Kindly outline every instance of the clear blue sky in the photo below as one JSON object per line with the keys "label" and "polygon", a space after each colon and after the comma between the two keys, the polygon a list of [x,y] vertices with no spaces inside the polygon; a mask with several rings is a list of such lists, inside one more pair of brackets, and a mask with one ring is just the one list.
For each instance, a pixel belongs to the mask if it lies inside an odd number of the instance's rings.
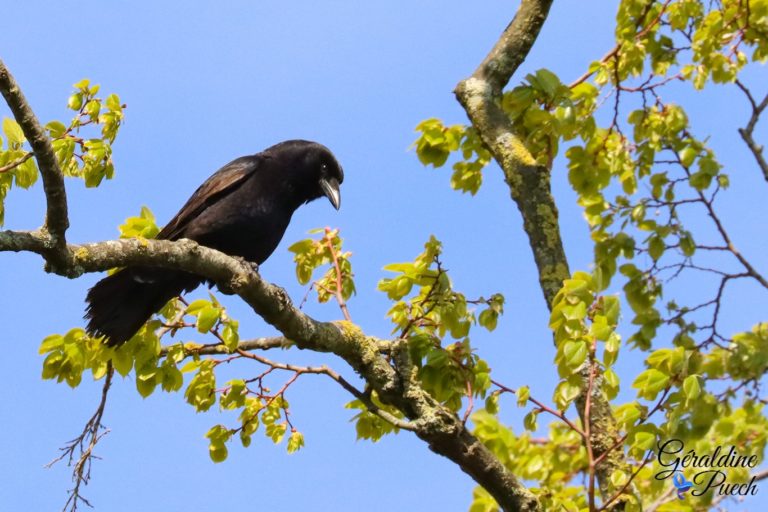
{"label": "clear blue sky", "polygon": [[[312,138],[332,148],[345,170],[342,211],[336,212],[323,200],[298,211],[280,247],[262,269],[265,278],[282,286],[298,301],[306,291],[296,284],[288,245],[314,227],[339,226],[353,257],[358,293],[349,304],[353,319],[373,335],[387,336],[386,297],[374,289],[385,264],[413,258],[431,233],[444,241],[444,259],[458,289],[475,296],[499,291],[507,295],[507,313],[494,335],[476,333],[475,344],[493,366],[498,379],[514,387],[528,383],[536,396],[549,400],[556,380],[547,315],[519,215],[495,166],[486,172],[484,186],[474,199],[449,190],[449,172],[422,168],[410,147],[417,122],[434,115],[452,124],[466,119],[450,91],[478,65],[513,14],[515,2],[433,0],[414,2],[285,1],[281,2],[6,2],[1,11],[0,52],[42,121],[70,118],[65,106],[71,85],[85,76],[128,103],[126,122],[115,146],[116,178],[93,191],[69,180],[72,243],[115,238],[117,225],[147,204],[163,224],[199,184],[220,165],[288,138]],[[289,393],[295,425],[305,434],[307,446],[292,457],[259,434],[248,450],[233,442],[227,462],[215,466],[208,458],[204,433],[215,423],[236,421],[231,415],[195,414],[179,394],[156,393],[144,401],[136,392],[131,378],[116,380],[104,422],[113,430],[100,444],[87,496],[101,511],[234,510],[425,510],[466,510],[474,483],[450,462],[436,456],[410,434],[387,437],[377,444],[356,441],[345,392],[328,380],[310,376],[299,380]],[[59,510],[65,500],[71,471],[63,465],[42,469],[64,442],[77,434],[97,403],[100,385],[87,382],[75,390],[40,379],[42,358],[36,352],[41,338],[81,324],[85,291],[99,278],[95,274],[73,281],[44,274],[37,256],[1,254],[0,269],[3,356],[0,360],[1,421],[0,510]],[[539,67],[549,67],[567,81],[580,75],[589,63],[611,47],[614,2],[582,2],[558,1],[532,54],[514,80]],[[765,270],[768,266],[761,240],[749,234],[765,220],[764,187],[732,128],[717,148],[735,183],[724,204],[738,245]],[[564,164],[560,160],[553,178],[571,268],[587,269],[591,254],[587,228],[567,184]],[[727,101],[714,90],[694,99],[691,114],[698,134],[713,133],[746,120],[746,106],[740,101]],[[13,190],[7,202],[6,228],[31,230],[42,222],[44,202],[40,185],[28,192]],[[748,328],[761,319],[751,289],[740,290],[741,304],[724,311],[725,332]],[[268,335],[274,332],[231,298],[225,298],[245,337]],[[352,377],[339,360],[292,352],[278,355],[290,363],[324,362]],[[338,319],[336,307],[308,305],[307,311],[319,319]],[[637,371],[643,355],[624,352],[620,372]],[[521,412],[508,403],[505,418],[519,431]],[[258,371],[246,364],[231,371],[246,378]],[[753,510],[768,502],[758,495]]]}

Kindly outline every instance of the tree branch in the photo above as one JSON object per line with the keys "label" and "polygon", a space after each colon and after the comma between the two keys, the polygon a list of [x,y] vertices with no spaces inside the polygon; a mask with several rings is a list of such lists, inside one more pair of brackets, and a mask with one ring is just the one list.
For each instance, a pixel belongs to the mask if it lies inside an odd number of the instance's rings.
{"label": "tree branch", "polygon": [[530,52],[549,11],[551,0],[523,0],[515,16],[489,54],[471,76],[458,84],[454,92],[475,128],[503,171],[512,196],[522,214],[525,230],[529,238],[539,272],[539,280],[547,303],[551,304],[564,279],[570,275],[559,231],[557,209],[551,194],[549,169],[543,165],[538,165],[534,157],[515,133],[510,120],[500,105],[503,89],[512,75]]}
{"label": "tree branch", "polygon": [[[239,295],[253,310],[301,349],[333,353],[346,361],[377,393],[382,402],[397,408],[416,426],[416,435],[427,443],[433,451],[450,459],[490,493],[505,511],[538,511],[538,501],[478,439],[471,434],[457,415],[443,407],[420,386],[415,369],[404,361],[403,354],[407,355],[407,348],[401,349],[396,369],[381,353],[382,341],[365,335],[359,328],[348,322],[335,323],[319,322],[295,308],[284,290],[263,280],[248,264],[218,251],[201,246],[190,240],[171,241],[136,239],[122,239],[92,244],[66,246],[65,266],[48,267],[50,271],[69,277],[76,277],[86,272],[95,272],[117,267],[141,265],[187,271],[199,275],[216,283],[219,289]],[[0,231],[0,251],[29,251],[45,255],[48,234]]]}
{"label": "tree branch", "polygon": [[0,91],[31,146],[41,173],[47,204],[47,211],[43,230],[49,234],[48,247],[44,257],[53,265],[61,265],[65,263],[64,259],[67,255],[65,233],[69,225],[66,194],[63,175],[61,171],[49,137],[39,122],[14,78],[0,59]]}
{"label": "tree branch", "polygon": [[16,168],[21,165],[34,156],[34,154],[30,152],[15,160],[6,164],[6,165],[0,167],[0,174],[10,171]]}
{"label": "tree branch", "polygon": [[[266,337],[240,341],[238,345],[238,350],[246,351],[261,350],[267,350],[277,348],[286,348],[290,347],[292,343],[287,338],[278,336],[276,337]],[[221,355],[230,353],[228,349],[223,343],[216,343],[207,345],[187,344],[182,344],[186,353],[201,355]],[[167,356],[169,349],[175,345],[169,345],[161,347],[160,357]]]}

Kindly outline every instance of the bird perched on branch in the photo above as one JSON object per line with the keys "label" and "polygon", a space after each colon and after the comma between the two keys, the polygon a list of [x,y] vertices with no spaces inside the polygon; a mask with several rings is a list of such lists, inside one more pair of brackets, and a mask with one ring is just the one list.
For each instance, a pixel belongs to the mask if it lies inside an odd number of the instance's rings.
{"label": "bird perched on branch", "polygon": [[[177,214],[159,233],[156,238],[168,240],[190,239],[206,246],[257,264],[263,263],[278,245],[295,210],[300,206],[324,195],[338,211],[340,204],[340,184],[343,180],[343,170],[329,149],[318,143],[301,140],[291,140],[277,144],[255,155],[238,158],[221,168],[199,187]],[[200,285],[205,278],[186,272],[141,266],[125,268],[99,281],[87,294],[87,331],[93,336],[102,336],[108,345],[117,346],[126,342],[158,311],[171,299]]]}

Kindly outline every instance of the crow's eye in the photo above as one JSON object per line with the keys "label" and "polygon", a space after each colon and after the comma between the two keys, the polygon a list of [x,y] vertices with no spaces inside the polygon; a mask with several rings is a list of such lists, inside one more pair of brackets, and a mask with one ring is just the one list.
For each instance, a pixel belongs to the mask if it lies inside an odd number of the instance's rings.
{"label": "crow's eye", "polygon": [[321,172],[322,174],[326,174],[328,170],[328,168],[327,164],[323,163],[322,165],[321,163]]}

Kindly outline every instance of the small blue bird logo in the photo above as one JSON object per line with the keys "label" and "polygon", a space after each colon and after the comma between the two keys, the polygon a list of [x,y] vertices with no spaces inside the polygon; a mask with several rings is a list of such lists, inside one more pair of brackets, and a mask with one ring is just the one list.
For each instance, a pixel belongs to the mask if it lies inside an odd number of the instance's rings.
{"label": "small blue bird logo", "polygon": [[677,495],[680,500],[684,499],[684,494],[688,492],[693,486],[693,483],[687,480],[682,473],[676,473],[673,477],[673,483],[677,490]]}

